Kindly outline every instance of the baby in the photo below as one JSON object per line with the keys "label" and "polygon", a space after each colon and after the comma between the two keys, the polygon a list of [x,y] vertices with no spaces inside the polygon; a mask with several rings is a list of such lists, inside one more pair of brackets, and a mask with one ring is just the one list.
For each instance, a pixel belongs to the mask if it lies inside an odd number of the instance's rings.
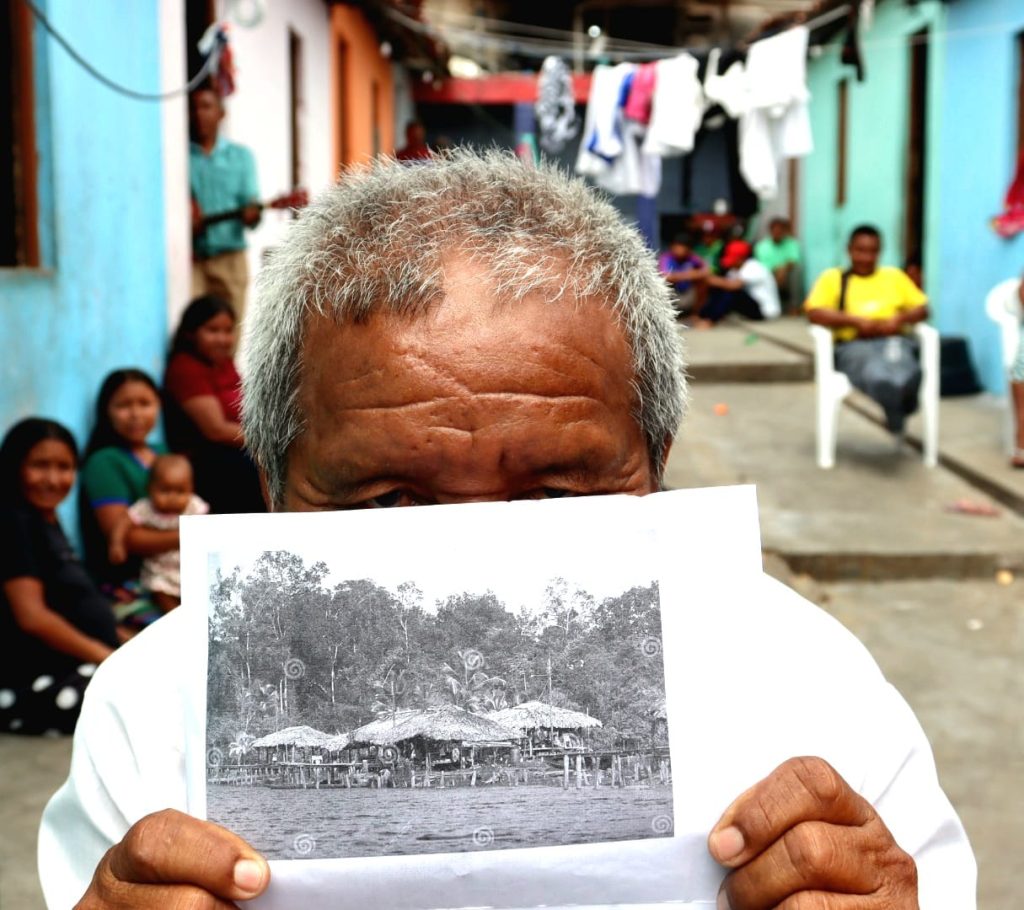
{"label": "baby", "polygon": [[[114,564],[123,563],[127,558],[126,538],[132,527],[143,527],[158,530],[177,530],[180,515],[205,514],[209,509],[208,504],[193,492],[193,474],[191,464],[183,455],[160,455],[154,462],[150,471],[147,491],[149,496],[135,502],[115,526],[111,534],[108,559]],[[147,557],[143,562],[140,581],[156,605],[165,613],[180,604],[180,552],[176,549]]]}

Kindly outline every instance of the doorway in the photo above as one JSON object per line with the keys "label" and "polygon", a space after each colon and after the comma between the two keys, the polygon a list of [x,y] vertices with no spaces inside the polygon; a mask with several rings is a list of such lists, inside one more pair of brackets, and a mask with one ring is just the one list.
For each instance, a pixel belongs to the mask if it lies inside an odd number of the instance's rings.
{"label": "doorway", "polygon": [[921,258],[925,239],[927,139],[928,64],[930,45],[930,34],[928,29],[923,29],[909,36],[909,70],[908,139],[904,197],[906,201],[903,252],[905,262]]}

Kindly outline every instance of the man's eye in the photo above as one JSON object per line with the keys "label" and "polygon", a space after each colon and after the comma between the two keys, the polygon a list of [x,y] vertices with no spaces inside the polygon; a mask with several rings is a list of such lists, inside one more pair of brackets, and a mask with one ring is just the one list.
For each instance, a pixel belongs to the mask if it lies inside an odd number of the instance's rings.
{"label": "man's eye", "polygon": [[558,488],[542,487],[528,494],[525,498],[538,500],[547,499],[555,499],[575,495],[569,490]]}
{"label": "man's eye", "polygon": [[364,501],[363,505],[368,508],[392,508],[402,505],[403,490],[397,489],[379,495]]}

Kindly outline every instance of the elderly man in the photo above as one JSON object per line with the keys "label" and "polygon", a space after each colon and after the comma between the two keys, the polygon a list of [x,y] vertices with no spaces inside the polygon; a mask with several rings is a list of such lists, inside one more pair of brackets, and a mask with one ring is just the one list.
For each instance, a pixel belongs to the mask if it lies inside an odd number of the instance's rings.
{"label": "elderly man", "polygon": [[[460,152],[415,169],[384,163],[350,175],[306,212],[262,274],[245,389],[244,427],[273,510],[307,511],[655,491],[683,410],[682,358],[667,287],[639,236],[584,186],[549,170],[524,167],[510,156]],[[720,818],[695,821],[725,871],[719,905],[741,910],[770,907],[872,908],[973,907],[974,864],[963,830],[938,786],[928,745],[908,709],[853,638],[797,595],[765,578],[763,599],[740,626],[727,599],[715,606],[722,624],[698,647],[709,668],[690,731],[699,786],[720,794]],[[187,605],[112,656],[94,678],[78,729],[71,778],[47,808],[41,836],[41,869],[50,906],[107,907],[225,907],[266,890],[270,867],[251,847],[226,829],[189,817],[185,782],[192,769],[182,743],[204,711],[185,681],[202,672],[201,636],[192,636]],[[759,781],[778,761],[813,750],[822,756],[787,760]]]}

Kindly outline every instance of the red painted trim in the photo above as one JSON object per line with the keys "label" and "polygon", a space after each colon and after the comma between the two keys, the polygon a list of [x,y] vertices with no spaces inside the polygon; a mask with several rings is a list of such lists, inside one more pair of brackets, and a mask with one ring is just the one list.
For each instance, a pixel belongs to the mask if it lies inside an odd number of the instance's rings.
{"label": "red painted trim", "polygon": [[[476,79],[452,78],[427,84],[421,83],[414,88],[414,98],[417,103],[472,104],[509,105],[520,103],[532,103],[536,102],[537,75],[528,73],[501,73]],[[580,104],[585,104],[589,96],[591,81],[591,74],[574,74],[572,78],[575,100]]]}

